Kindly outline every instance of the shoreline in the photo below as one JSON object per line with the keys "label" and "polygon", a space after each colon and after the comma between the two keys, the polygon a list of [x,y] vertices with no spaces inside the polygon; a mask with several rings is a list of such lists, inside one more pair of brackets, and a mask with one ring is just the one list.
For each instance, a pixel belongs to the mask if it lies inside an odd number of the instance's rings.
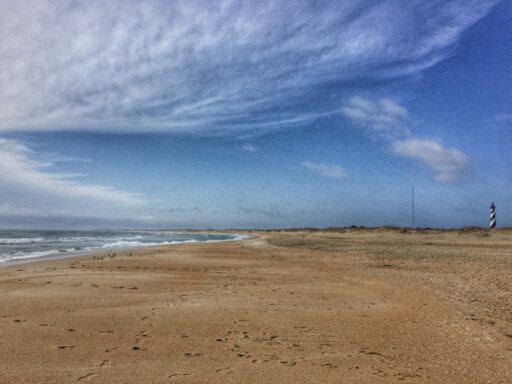
{"label": "shoreline", "polygon": [[[120,247],[108,247],[104,248],[103,246],[88,250],[80,250],[68,252],[55,252],[40,256],[23,258],[16,260],[0,261],[0,269],[2,268],[19,265],[23,265],[35,262],[42,261],[58,260],[92,256],[98,256],[105,257],[107,256],[100,253],[120,252],[124,252],[124,253],[141,249],[147,249],[163,247],[176,245],[200,243],[202,242],[209,243],[231,241],[241,241],[252,238],[252,236],[248,234],[225,232],[219,232],[200,231],[196,232],[190,232],[197,234],[208,234],[231,235],[236,237],[232,239],[195,241],[196,240],[190,240],[178,241],[169,243],[134,246]],[[175,233],[185,234],[189,232],[177,232]]]}

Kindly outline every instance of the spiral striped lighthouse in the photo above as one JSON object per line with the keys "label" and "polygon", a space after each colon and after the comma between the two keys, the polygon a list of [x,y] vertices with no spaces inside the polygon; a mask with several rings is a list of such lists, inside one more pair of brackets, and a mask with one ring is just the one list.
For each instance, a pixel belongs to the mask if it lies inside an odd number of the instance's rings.
{"label": "spiral striped lighthouse", "polygon": [[492,202],[490,208],[490,220],[489,229],[492,229],[496,227],[496,208],[494,202]]}

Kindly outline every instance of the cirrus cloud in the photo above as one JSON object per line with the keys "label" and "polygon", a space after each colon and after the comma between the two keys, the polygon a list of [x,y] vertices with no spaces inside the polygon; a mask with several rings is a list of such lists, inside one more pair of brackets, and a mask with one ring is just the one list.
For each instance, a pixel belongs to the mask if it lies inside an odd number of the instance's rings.
{"label": "cirrus cloud", "polygon": [[501,114],[495,116],[495,121],[501,124],[508,125],[512,125],[512,114]]}
{"label": "cirrus cloud", "polygon": [[91,199],[117,203],[124,205],[134,205],[141,204],[144,200],[141,195],[116,189],[110,186],[86,184],[78,180],[81,175],[60,173],[52,169],[54,162],[37,160],[33,151],[23,143],[17,140],[0,138],[0,180],[3,186],[8,185],[14,185],[22,190],[27,189],[35,192],[67,197]]}
{"label": "cirrus cloud", "polygon": [[301,163],[301,165],[311,172],[318,175],[328,178],[333,179],[347,179],[349,176],[344,169],[340,166],[336,165],[332,165],[321,163],[315,163],[307,161]]}
{"label": "cirrus cloud", "polygon": [[[351,82],[395,77],[416,73],[435,64],[450,54],[450,49],[465,30],[487,14],[497,0],[460,0],[440,1],[412,0],[407,2],[362,0],[349,2],[304,0],[299,2],[280,1],[264,2],[242,1],[98,1],[38,1],[0,2],[0,130],[49,130],[174,131],[256,128],[295,124],[330,112],[325,93],[320,91],[322,84],[333,83],[342,86]],[[387,105],[390,114],[401,113],[392,105]]]}
{"label": "cirrus cloud", "polygon": [[407,128],[408,120],[408,111],[403,107],[391,99],[385,98],[375,101],[356,96],[352,98],[346,103],[342,109],[343,114],[351,120],[359,125],[363,126],[370,130],[371,135],[382,139],[391,140],[409,134],[409,129]]}

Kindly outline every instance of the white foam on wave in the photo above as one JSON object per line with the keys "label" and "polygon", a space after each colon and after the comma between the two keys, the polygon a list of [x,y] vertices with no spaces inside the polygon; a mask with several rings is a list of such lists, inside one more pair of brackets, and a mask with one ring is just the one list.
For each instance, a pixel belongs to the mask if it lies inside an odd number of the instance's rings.
{"label": "white foam on wave", "polygon": [[[0,254],[0,263],[33,259],[59,254],[63,255],[70,254],[79,254],[86,252],[94,251],[99,249],[120,248],[130,248],[147,247],[190,243],[207,242],[217,242],[243,240],[251,238],[251,235],[245,235],[233,234],[231,238],[223,239],[215,239],[201,240],[195,239],[179,240],[155,242],[155,241],[150,242],[132,241],[136,239],[143,239],[145,236],[137,236],[127,237],[122,240],[116,241],[99,246],[79,247],[60,249],[54,249],[41,251],[23,252]],[[18,241],[9,244],[28,244],[38,242],[43,242],[47,239],[41,238],[20,238],[16,239],[0,239],[0,245],[2,240],[9,240]],[[84,240],[88,238],[84,237],[69,237],[66,239],[79,239]]]}
{"label": "white foam on wave", "polygon": [[245,240],[250,238],[250,235],[243,235],[235,234],[232,238],[222,239],[214,239],[200,240],[196,239],[180,240],[153,242],[126,241],[126,239],[103,245],[101,248],[118,248],[141,247],[146,247],[164,245],[171,245],[188,243],[207,242],[217,242],[230,241]]}
{"label": "white foam on wave", "polygon": [[42,257],[47,256],[54,254],[61,253],[61,251],[59,250],[49,250],[45,251],[38,251],[27,253],[17,253],[9,255],[1,255],[0,262],[4,262],[20,260],[30,259]]}
{"label": "white foam on wave", "polygon": [[33,259],[59,254],[65,255],[66,254],[88,252],[98,248],[94,247],[73,247],[75,248],[59,249],[55,249],[42,251],[26,252],[18,252],[10,254],[0,254],[0,263],[12,261],[17,261],[24,260]]}
{"label": "white foam on wave", "polygon": [[190,243],[199,242],[199,240],[193,239],[178,241],[173,241],[151,242],[127,241],[123,240],[103,245],[101,248],[118,248],[139,247],[154,246],[165,245],[169,245],[185,243]]}
{"label": "white foam on wave", "polygon": [[240,240],[247,240],[251,238],[251,236],[249,235],[243,235],[237,234],[233,240],[237,241]]}
{"label": "white foam on wave", "polygon": [[101,237],[60,237],[56,238],[51,238],[47,239],[47,242],[51,243],[60,242],[68,242],[93,241],[101,239]]}
{"label": "white foam on wave", "polygon": [[0,238],[0,244],[25,244],[38,243],[46,241],[46,239],[42,237],[38,237],[40,238]]}
{"label": "white foam on wave", "polygon": [[[54,238],[50,237],[38,237],[36,238],[0,238],[0,244],[11,245],[24,244],[47,243],[72,242],[94,241],[95,240],[101,239],[101,237],[58,237]],[[136,238],[141,238],[140,236]]]}
{"label": "white foam on wave", "polygon": [[136,236],[123,237],[123,240],[127,241],[131,240],[135,240],[144,239],[144,236],[140,235],[136,235]]}

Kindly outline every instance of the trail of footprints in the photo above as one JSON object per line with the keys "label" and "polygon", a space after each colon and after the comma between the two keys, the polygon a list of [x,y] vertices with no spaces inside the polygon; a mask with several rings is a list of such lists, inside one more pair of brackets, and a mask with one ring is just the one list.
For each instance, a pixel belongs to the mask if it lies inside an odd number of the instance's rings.
{"label": "trail of footprints", "polygon": [[[223,337],[215,338],[214,341],[226,343],[230,344],[229,351],[239,358],[247,359],[252,363],[256,364],[277,363],[284,366],[292,366],[305,361],[306,357],[296,353],[304,350],[303,346],[297,342],[292,342],[278,335],[262,332],[256,335],[252,335],[247,331],[237,331],[233,330],[227,332]],[[269,346],[274,346],[275,350],[285,348],[290,351],[294,351],[290,354],[296,356],[284,356],[276,354],[272,354],[254,355],[249,352],[250,347],[252,343],[262,343]],[[234,322],[235,325],[245,324],[248,320],[239,320]],[[217,372],[227,372],[225,368]]]}

